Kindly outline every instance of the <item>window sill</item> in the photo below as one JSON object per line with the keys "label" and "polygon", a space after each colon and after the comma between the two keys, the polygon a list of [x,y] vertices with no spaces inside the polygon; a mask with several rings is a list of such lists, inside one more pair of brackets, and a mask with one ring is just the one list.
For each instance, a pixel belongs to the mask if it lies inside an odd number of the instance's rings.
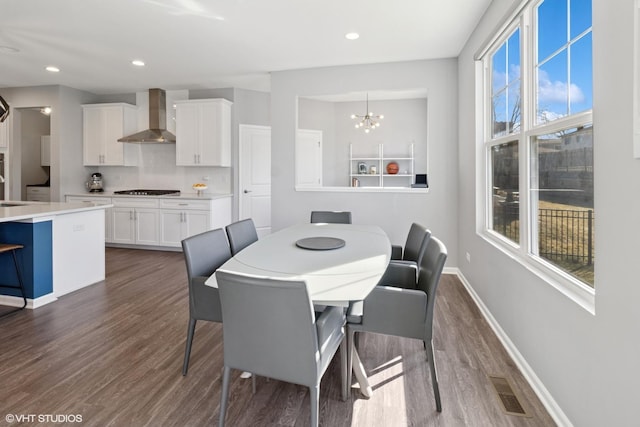
{"label": "window sill", "polygon": [[537,276],[546,283],[574,302],[589,313],[595,316],[595,290],[589,287],[578,280],[563,272],[555,269],[538,260],[530,255],[524,256],[519,248],[510,245],[490,233],[485,231],[477,233],[481,238]]}
{"label": "window sill", "polygon": [[396,187],[327,187],[329,186],[321,187],[312,187],[296,186],[294,190],[302,192],[339,192],[362,193],[419,193],[424,194],[429,192],[429,188],[418,188]]}

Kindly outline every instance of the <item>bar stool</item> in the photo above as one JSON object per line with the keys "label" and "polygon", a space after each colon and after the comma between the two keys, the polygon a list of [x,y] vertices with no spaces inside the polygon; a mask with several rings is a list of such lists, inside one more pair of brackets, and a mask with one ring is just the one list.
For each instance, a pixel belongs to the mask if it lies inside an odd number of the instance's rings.
{"label": "bar stool", "polygon": [[22,296],[24,302],[22,307],[19,308],[0,315],[2,317],[8,314],[24,309],[27,305],[27,301],[24,287],[22,277],[19,266],[17,260],[16,254],[16,250],[22,249],[25,246],[18,244],[8,244],[0,243],[0,254],[8,252],[12,253],[14,263],[19,284],[19,286],[14,285],[10,285],[0,284],[0,288],[5,288],[20,289]]}

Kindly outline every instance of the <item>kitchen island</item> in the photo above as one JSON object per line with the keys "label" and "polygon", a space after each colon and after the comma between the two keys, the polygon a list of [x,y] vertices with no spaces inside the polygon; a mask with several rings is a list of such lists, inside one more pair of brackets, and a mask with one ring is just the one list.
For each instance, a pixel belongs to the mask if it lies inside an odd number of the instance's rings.
{"label": "kitchen island", "polygon": [[[0,242],[20,244],[24,246],[17,254],[23,278],[29,308],[36,308],[51,302],[65,294],[101,281],[105,279],[105,238],[104,231],[105,211],[110,205],[92,205],[84,203],[57,203],[14,201],[0,201]],[[0,261],[1,281],[6,284],[17,283],[11,257],[2,257]],[[22,306],[22,299],[15,290],[0,288],[0,305]]]}

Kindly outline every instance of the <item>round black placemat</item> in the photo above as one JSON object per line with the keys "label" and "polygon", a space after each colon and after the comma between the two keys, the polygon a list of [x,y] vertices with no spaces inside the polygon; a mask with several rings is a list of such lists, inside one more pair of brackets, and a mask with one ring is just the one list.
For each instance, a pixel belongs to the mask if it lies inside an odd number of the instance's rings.
{"label": "round black placemat", "polygon": [[345,246],[345,241],[342,239],[331,237],[311,237],[307,238],[304,238],[297,241],[295,245],[303,249],[314,250],[331,250],[340,248]]}

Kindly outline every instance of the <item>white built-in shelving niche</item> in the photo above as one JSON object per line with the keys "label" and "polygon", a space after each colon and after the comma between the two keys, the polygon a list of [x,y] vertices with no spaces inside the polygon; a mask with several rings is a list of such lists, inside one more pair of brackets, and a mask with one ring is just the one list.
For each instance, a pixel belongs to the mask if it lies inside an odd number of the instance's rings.
{"label": "white built-in shelving niche", "polygon": [[[414,143],[404,145],[392,145],[379,144],[375,146],[355,148],[353,144],[350,144],[350,185],[353,187],[410,188],[413,182],[414,172]],[[387,165],[392,162],[398,163],[398,172],[394,174],[387,173]]]}

